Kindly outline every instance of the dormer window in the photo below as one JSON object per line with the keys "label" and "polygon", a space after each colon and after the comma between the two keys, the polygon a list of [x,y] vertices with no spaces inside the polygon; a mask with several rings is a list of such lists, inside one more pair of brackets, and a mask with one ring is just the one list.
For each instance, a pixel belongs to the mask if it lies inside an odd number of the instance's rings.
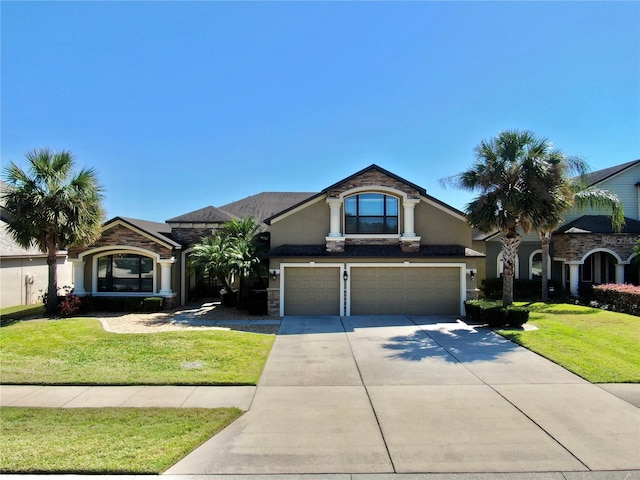
{"label": "dormer window", "polygon": [[398,225],[399,209],[398,198],[392,196],[379,193],[362,193],[345,198],[344,202],[345,220],[345,234],[398,234]]}

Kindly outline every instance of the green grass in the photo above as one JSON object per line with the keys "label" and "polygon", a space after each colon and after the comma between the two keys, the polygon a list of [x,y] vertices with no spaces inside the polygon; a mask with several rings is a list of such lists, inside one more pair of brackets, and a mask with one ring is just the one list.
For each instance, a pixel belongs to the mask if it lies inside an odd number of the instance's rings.
{"label": "green grass", "polygon": [[569,304],[550,304],[536,303],[530,305],[531,311],[528,323],[539,329],[531,331],[499,331],[503,336],[551,360],[592,383],[640,383],[640,317]]}
{"label": "green grass", "polygon": [[199,385],[256,385],[276,336],[243,332],[215,330],[142,334],[118,334],[104,331],[98,320],[77,318],[60,320],[36,320],[16,323],[0,329],[0,384],[53,384],[134,385],[138,384]]}
{"label": "green grass", "polygon": [[0,419],[2,434],[0,438],[0,472],[7,473],[114,473],[156,474],[162,472],[241,415],[241,411],[235,408],[207,409],[136,409],[130,408],[60,409],[16,408],[2,408]]}

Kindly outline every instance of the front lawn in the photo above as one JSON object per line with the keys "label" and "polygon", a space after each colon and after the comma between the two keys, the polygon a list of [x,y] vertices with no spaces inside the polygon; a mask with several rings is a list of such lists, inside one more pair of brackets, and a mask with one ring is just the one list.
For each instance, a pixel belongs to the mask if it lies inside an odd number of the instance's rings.
{"label": "front lawn", "polygon": [[2,409],[0,420],[2,434],[0,438],[0,473],[69,473],[156,474],[161,473],[198,446],[240,416],[242,412],[235,408],[205,409],[157,409],[112,408],[48,409],[11,407]]}
{"label": "front lawn", "polygon": [[503,336],[549,359],[593,383],[640,383],[640,317],[592,308],[567,304],[550,304],[536,303],[530,305],[531,311],[528,323],[539,329],[530,331],[499,331]]}
{"label": "front lawn", "polygon": [[159,384],[184,385],[255,385],[260,376],[274,340],[276,336],[234,331],[207,330],[145,334],[118,334],[104,331],[99,320],[76,318],[60,320],[36,320],[21,322],[0,328],[0,384],[30,384],[155,385]]}

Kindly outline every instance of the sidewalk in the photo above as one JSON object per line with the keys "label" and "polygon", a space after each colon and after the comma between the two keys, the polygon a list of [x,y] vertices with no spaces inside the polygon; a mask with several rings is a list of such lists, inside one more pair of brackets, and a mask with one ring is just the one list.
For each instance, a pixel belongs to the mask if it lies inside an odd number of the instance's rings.
{"label": "sidewalk", "polygon": [[201,408],[236,407],[248,411],[257,388],[250,386],[231,386],[219,387],[197,386],[41,386],[19,385],[1,385],[0,390],[0,407],[15,406],[59,408],[98,407],[157,407],[180,408]]}

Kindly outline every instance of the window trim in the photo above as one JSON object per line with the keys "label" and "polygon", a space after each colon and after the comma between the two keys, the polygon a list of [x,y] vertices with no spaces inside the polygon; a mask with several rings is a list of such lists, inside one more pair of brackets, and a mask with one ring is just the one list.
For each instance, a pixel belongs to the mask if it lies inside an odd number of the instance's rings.
{"label": "window trim", "polygon": [[[147,294],[155,292],[157,268],[157,263],[154,258],[139,252],[129,252],[123,251],[113,252],[113,251],[96,257],[96,292],[102,294]],[[138,259],[138,266],[140,267],[143,259],[149,259],[152,263],[151,277],[144,279],[142,269],[140,268],[137,276],[138,290],[113,290],[113,272],[114,262],[117,256],[130,256]],[[109,276],[100,278],[100,262],[104,259],[110,259],[111,280],[109,282]],[[100,290],[100,282],[102,278],[106,280],[108,289]],[[143,288],[150,278],[151,285],[149,290]],[[137,277],[131,277],[132,281]],[[122,280],[125,278],[115,277]]]}
{"label": "window trim", "polygon": [[82,253],[78,257],[81,262],[85,258],[90,258],[91,270],[90,290],[86,292],[96,296],[148,296],[150,292],[142,292],[138,293],[132,292],[98,292],[98,258],[108,255],[131,253],[149,257],[154,260],[154,272],[156,272],[153,277],[153,294],[158,293],[160,282],[160,255],[156,252],[135,246],[117,245],[111,245],[88,250]]}
{"label": "window trim", "polygon": [[[539,253],[542,258],[542,250],[540,249],[539,249],[532,251],[529,257],[529,279],[533,279],[533,273],[532,269],[533,265],[533,259],[535,255]],[[551,268],[552,270],[551,258],[549,255],[547,258],[547,277],[550,281],[551,277]]]}
{"label": "window trim", "polygon": [[[342,221],[343,225],[342,229],[346,238],[370,238],[374,236],[377,238],[399,238],[401,230],[401,209],[402,203],[399,197],[387,192],[372,190],[363,190],[345,194],[342,199],[343,207]],[[356,218],[356,230],[359,230],[358,226],[360,225],[358,219],[363,218],[382,218],[385,227],[388,219],[395,219],[396,223],[396,227],[395,232],[362,232],[358,231],[352,232],[347,232],[347,201],[352,198],[356,198],[356,215],[349,218]],[[360,215],[360,195],[378,195],[382,197],[383,215]],[[396,215],[387,215],[387,197],[396,201]]]}

